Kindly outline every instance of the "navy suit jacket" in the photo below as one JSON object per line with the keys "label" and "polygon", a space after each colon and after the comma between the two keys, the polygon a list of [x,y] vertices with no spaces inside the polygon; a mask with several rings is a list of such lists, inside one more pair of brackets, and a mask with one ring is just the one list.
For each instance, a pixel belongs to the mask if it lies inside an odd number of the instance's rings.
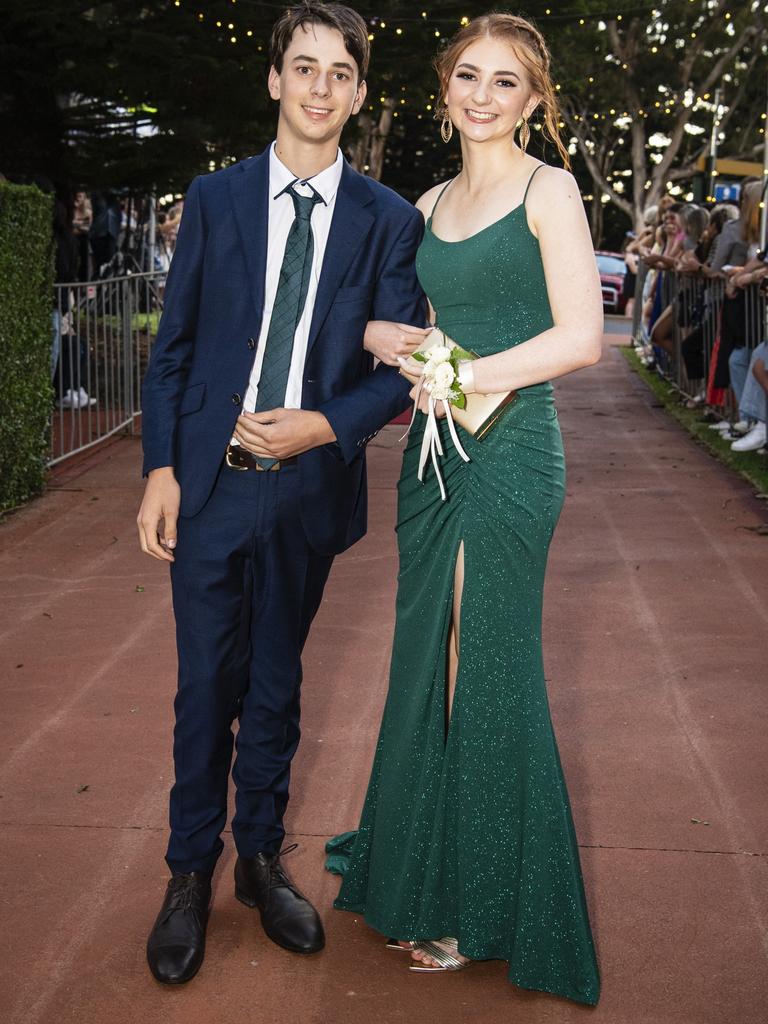
{"label": "navy suit jacket", "polygon": [[[143,387],[143,420],[144,474],[160,466],[173,466],[181,489],[181,516],[192,517],[202,509],[210,495],[247,388],[261,326],[265,284],[268,218],[269,152],[193,181],[187,194],[176,249],[168,277],[162,318]],[[302,523],[311,546],[319,553],[336,554],[355,542],[366,530],[367,505],[365,446],[383,425],[408,406],[409,385],[397,371],[380,363],[374,371],[372,356],[363,349],[364,328],[370,318],[424,325],[425,301],[415,273],[414,258],[424,230],[422,216],[414,207],[385,186],[356,172],[344,163],[311,324],[302,393],[302,408],[321,411],[331,424],[338,441],[303,453],[298,459]]]}

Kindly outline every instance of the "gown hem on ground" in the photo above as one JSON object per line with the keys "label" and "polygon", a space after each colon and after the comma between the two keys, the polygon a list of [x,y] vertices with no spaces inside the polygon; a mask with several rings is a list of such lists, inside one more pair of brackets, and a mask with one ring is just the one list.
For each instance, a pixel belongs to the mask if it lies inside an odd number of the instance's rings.
{"label": "gown hem on ground", "polygon": [[[525,981],[513,975],[511,969],[507,973],[508,982],[527,991],[543,992],[581,1004],[595,1006],[599,999],[599,990],[594,997],[587,994],[577,995],[552,987]],[[367,916],[365,906],[360,904],[345,904],[336,899],[333,904],[334,909],[360,914],[366,924],[384,937],[404,938],[400,933],[409,929],[402,929],[396,924],[384,925],[373,920]],[[509,956],[496,950],[483,950],[472,955],[462,949],[459,941],[459,953],[474,961],[499,961],[510,964]],[[440,937],[447,935],[457,936],[458,929],[456,925],[447,925],[437,930],[441,932]],[[404,936],[409,939],[425,939],[425,936]]]}

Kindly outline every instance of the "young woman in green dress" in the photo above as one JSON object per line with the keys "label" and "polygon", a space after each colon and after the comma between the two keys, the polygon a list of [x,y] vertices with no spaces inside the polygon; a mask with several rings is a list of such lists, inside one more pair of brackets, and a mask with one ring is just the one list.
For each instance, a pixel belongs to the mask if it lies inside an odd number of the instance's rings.
{"label": "young woman in green dress", "polygon": [[[529,117],[541,107],[544,129],[568,164],[558,131],[558,111],[545,42],[533,25],[510,14],[489,14],[464,27],[437,60],[445,138],[460,133],[463,167],[455,179],[429,190],[418,202],[427,223],[416,266],[439,327],[459,345],[480,355],[461,373],[465,392],[518,392],[518,396],[481,442],[460,431],[469,462],[461,460],[442,421],[444,501],[432,470],[419,482],[417,468],[425,417],[418,416],[404,455],[398,502],[399,587],[389,693],[359,830],[329,842],[329,867],[345,875],[335,907],[357,912],[389,939],[389,948],[409,950],[412,970],[436,972],[461,969],[477,959],[505,959],[512,983],[594,1005],[599,997],[599,978],[570,807],[547,702],[541,651],[541,604],[547,552],[564,497],[565,466],[550,380],[596,362],[601,351],[602,301],[593,248],[578,187],[568,171],[544,165],[525,153]],[[399,325],[372,323],[365,342],[390,362],[404,351]]]}

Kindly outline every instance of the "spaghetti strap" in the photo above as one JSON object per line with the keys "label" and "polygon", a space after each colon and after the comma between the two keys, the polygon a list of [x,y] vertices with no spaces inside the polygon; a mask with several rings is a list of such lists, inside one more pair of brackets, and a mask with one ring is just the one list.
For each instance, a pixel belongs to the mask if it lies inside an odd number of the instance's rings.
{"label": "spaghetti strap", "polygon": [[436,209],[446,190],[455,179],[450,179],[440,192],[433,206],[427,222],[426,227],[431,229],[432,220]]}
{"label": "spaghetti strap", "polygon": [[543,162],[538,164],[536,168],[535,167],[533,171],[529,178],[523,198],[522,205],[525,206],[526,201],[529,190],[533,179],[535,175],[542,167],[546,166]]}

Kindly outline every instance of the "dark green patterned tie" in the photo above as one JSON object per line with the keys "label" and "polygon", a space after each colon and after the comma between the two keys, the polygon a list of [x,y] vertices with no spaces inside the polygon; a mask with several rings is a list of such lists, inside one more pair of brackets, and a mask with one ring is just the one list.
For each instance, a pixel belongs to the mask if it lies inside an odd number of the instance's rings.
{"label": "dark green patterned tie", "polygon": [[[265,350],[258,387],[255,411],[260,412],[283,406],[288,382],[295,333],[302,316],[310,283],[314,246],[311,225],[311,214],[316,203],[324,201],[314,189],[311,196],[304,196],[295,191],[293,182],[285,191],[293,198],[295,218],[288,235],[265,346]],[[266,470],[274,465],[276,460],[257,456],[258,463]]]}

